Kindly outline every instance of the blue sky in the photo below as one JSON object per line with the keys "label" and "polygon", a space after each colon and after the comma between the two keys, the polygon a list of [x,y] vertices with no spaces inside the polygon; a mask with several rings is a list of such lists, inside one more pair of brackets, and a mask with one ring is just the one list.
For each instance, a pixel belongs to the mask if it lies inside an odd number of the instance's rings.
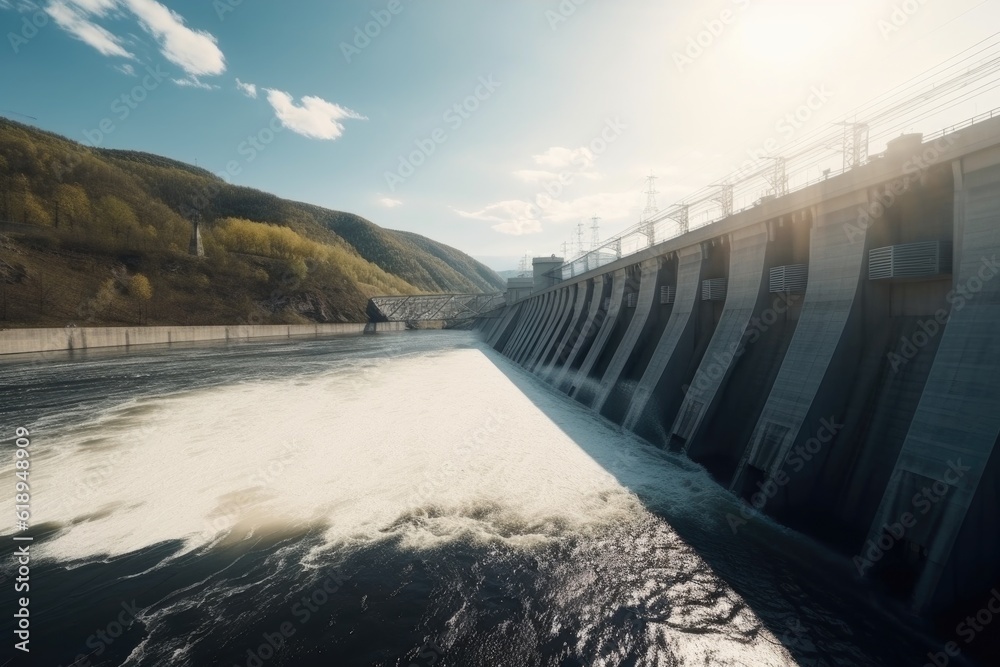
{"label": "blue sky", "polygon": [[[8,115],[89,144],[146,151],[201,165],[233,182],[363,216],[385,227],[415,231],[458,247],[498,269],[515,268],[518,256],[559,252],[580,221],[600,215],[603,237],[635,224],[644,206],[644,176],[655,172],[662,208],[737,169],[750,151],[773,139],[779,149],[843,119],[852,109],[986,38],[1000,26],[1000,1],[734,0],[660,2],[580,0],[375,0],[371,1],[185,0],[0,0],[4,42],[0,47],[0,108]],[[995,87],[899,129],[929,132],[1000,105]],[[786,117],[806,105],[809,112],[790,125]]]}

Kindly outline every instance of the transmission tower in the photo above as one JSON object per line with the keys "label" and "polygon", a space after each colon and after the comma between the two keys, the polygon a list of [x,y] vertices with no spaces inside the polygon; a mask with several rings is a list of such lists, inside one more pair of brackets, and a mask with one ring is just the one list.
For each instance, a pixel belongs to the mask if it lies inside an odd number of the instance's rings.
{"label": "transmission tower", "polygon": [[734,214],[734,188],[733,184],[726,182],[713,186],[720,188],[719,194],[712,200],[719,203],[722,209],[723,217],[728,217]]}
{"label": "transmission tower", "polygon": [[782,157],[773,157],[768,159],[774,160],[774,167],[771,175],[764,175],[771,186],[774,197],[781,197],[788,194],[788,180],[786,168],[786,158]]}
{"label": "transmission tower", "polygon": [[568,259],[569,255],[569,248],[570,244],[567,240],[567,242],[565,242],[561,245],[563,253],[563,257]]}
{"label": "transmission tower", "polygon": [[577,227],[577,237],[576,241],[578,251],[581,256],[585,254],[584,239],[584,222],[580,220]]}
{"label": "transmission tower", "polygon": [[668,217],[678,223],[679,233],[682,234],[689,232],[689,205],[677,205],[673,210],[668,213]]}
{"label": "transmission tower", "polygon": [[526,253],[524,257],[520,261],[519,268],[519,272],[521,277],[528,275],[531,269],[530,254]]}
{"label": "transmission tower", "polygon": [[591,243],[591,250],[597,250],[600,244],[599,222],[601,218],[595,215],[592,219],[592,223],[591,230],[592,234]]}
{"label": "transmission tower", "polygon": [[845,121],[837,124],[844,126],[843,145],[843,159],[845,171],[864,164],[868,160],[869,140],[869,125],[865,123],[850,123]]}
{"label": "transmission tower", "polygon": [[646,205],[642,215],[641,221],[640,230],[647,238],[649,246],[655,245],[655,225],[652,220],[659,212],[656,196],[660,192],[654,187],[657,177],[651,172],[646,181]]}

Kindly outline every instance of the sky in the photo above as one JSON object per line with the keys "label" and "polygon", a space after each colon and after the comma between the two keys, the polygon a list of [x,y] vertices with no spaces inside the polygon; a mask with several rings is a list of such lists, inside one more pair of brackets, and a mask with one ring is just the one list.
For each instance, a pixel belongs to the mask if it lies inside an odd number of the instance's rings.
{"label": "sky", "polygon": [[[521,256],[561,254],[583,220],[589,248],[591,218],[598,216],[602,240],[636,223],[647,205],[646,176],[654,174],[660,210],[739,169],[753,151],[775,155],[844,119],[864,120],[855,109],[992,36],[1000,25],[1000,0],[679,0],[668,2],[629,0],[299,0],[291,3],[274,0],[0,0],[0,113],[93,146],[146,151],[198,165],[234,183],[362,216],[384,227],[417,232],[465,251],[498,270],[515,269]],[[930,132],[1000,106],[998,86],[985,86],[981,93],[897,129]],[[872,143],[872,153],[884,150],[884,138]],[[816,177],[805,168],[799,179]]]}

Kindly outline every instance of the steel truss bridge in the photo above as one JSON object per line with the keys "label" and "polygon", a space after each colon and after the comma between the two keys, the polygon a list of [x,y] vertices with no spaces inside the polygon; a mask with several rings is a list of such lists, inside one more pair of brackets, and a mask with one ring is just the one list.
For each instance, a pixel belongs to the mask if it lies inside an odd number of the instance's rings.
{"label": "steel truss bridge", "polygon": [[368,309],[369,320],[375,322],[455,321],[468,320],[483,316],[505,304],[505,295],[501,293],[493,294],[448,294],[401,296],[379,296],[370,299]]}

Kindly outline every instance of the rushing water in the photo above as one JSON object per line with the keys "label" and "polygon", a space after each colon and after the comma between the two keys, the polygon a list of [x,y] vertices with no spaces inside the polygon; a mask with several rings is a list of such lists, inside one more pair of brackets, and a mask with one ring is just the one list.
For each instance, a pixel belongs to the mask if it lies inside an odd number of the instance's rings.
{"label": "rushing water", "polygon": [[[554,391],[464,333],[439,332],[280,343],[159,349],[0,361],[0,426],[8,453],[16,425],[31,428],[33,544],[31,665],[82,665],[512,665],[921,665],[927,650],[921,635],[894,620],[851,577],[849,564],[764,519],[755,519],[734,535],[725,518],[737,505],[700,467],[649,446]],[[12,558],[3,559],[0,609],[7,620],[14,605]],[[2,463],[2,498],[13,498],[14,467],[6,455]],[[10,551],[11,512],[3,512],[3,549]]]}

